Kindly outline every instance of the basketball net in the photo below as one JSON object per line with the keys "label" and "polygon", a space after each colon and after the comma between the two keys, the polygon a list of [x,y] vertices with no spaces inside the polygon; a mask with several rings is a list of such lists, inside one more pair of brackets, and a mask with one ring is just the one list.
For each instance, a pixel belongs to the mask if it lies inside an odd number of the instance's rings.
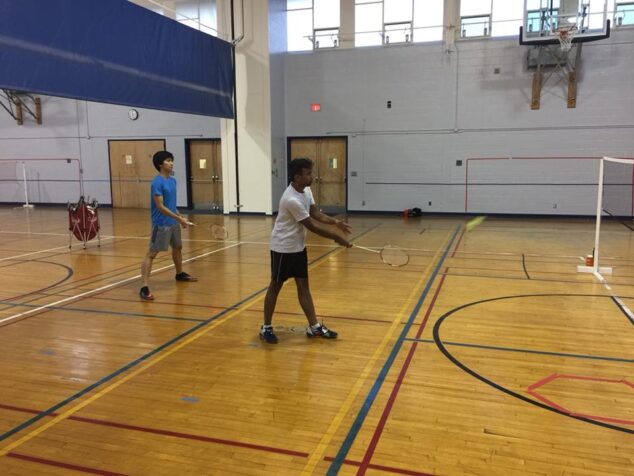
{"label": "basketball net", "polygon": [[561,51],[566,52],[570,51],[572,45],[572,41],[578,28],[574,24],[569,26],[563,26],[557,28],[557,35],[560,43],[560,47]]}

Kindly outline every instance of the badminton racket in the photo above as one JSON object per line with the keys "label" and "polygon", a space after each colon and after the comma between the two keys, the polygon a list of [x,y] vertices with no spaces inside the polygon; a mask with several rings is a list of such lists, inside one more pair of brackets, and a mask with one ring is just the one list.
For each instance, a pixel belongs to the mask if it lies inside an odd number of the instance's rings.
{"label": "badminton racket", "polygon": [[[228,237],[228,233],[227,229],[223,226],[215,224],[207,226],[207,229],[211,231],[212,237],[217,240],[226,240]],[[196,223],[190,222],[192,221],[187,221],[187,225],[192,226],[197,226]]]}
{"label": "badminton racket", "polygon": [[399,267],[407,265],[409,261],[409,254],[403,249],[397,246],[387,245],[379,250],[361,246],[355,244],[354,247],[374,253],[379,254],[381,261],[386,264],[393,267]]}
{"label": "badminton racket", "polygon": [[227,229],[223,226],[221,225],[213,224],[208,227],[208,228],[211,232],[212,236],[215,240],[220,240],[225,241],[228,237],[228,233]]}

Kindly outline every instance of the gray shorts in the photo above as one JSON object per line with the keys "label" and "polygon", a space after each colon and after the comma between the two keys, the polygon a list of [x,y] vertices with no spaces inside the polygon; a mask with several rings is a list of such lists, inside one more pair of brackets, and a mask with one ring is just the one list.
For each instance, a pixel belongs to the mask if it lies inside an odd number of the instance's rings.
{"label": "gray shorts", "polygon": [[168,250],[169,246],[173,248],[181,248],[182,246],[180,225],[178,223],[170,226],[153,226],[150,241],[150,252],[156,252]]}

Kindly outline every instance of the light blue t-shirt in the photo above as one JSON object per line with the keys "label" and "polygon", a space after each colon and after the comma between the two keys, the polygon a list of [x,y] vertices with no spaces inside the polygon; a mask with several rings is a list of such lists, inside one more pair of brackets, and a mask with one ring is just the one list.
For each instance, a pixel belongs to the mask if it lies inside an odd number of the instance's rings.
{"label": "light blue t-shirt", "polygon": [[177,202],[176,181],[173,177],[165,178],[158,174],[153,180],[151,184],[151,208],[152,224],[156,226],[170,226],[177,223],[177,220],[160,212],[154,201],[154,196],[162,196],[164,206],[177,215],[178,212],[176,206]]}

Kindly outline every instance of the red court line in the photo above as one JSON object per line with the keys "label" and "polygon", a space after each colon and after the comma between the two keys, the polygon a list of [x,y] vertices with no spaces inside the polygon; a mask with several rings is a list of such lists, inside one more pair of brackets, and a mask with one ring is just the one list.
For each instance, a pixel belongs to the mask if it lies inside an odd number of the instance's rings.
{"label": "red court line", "polygon": [[[306,458],[308,457],[308,453],[265,446],[238,442],[233,441],[183,433],[124,424],[91,418],[87,418],[75,416],[72,416],[67,419],[80,422],[130,430],[150,433],[173,437],[240,447]],[[433,476],[428,474],[404,469],[380,465],[370,464],[369,468],[400,474],[416,476]],[[0,404],[0,409],[6,409],[26,413],[37,414],[41,411],[5,404]],[[345,464],[360,466],[359,462],[346,460]],[[13,457],[17,457],[37,459],[37,458],[25,457],[16,453],[9,453]],[[328,461],[333,461],[334,457],[325,457],[324,459]],[[55,417],[59,413],[50,413],[48,417]],[[45,464],[52,464],[47,463],[43,460],[37,460]],[[115,473],[102,473],[105,474],[117,474]]]}
{"label": "red court line", "polygon": [[71,470],[81,472],[105,476],[128,476],[122,473],[118,473],[70,464],[58,461],[35,457],[14,452],[10,452],[5,456],[34,463],[42,464]]}
{"label": "red court line", "polygon": [[[455,255],[459,246],[461,241],[465,234],[465,230],[463,229],[459,238],[457,242],[456,243],[454,250],[451,256],[452,258],[456,256]],[[445,272],[442,274],[446,274],[449,268],[446,268]]]}
{"label": "red court line", "polygon": [[539,381],[534,383],[528,387],[527,392],[547,405],[557,409],[573,417],[579,417],[591,420],[603,421],[611,423],[634,425],[634,420],[629,420],[574,412],[567,409],[553,401],[543,396],[534,389],[536,389],[558,378],[573,380],[595,381],[599,382],[620,384],[621,383],[634,388],[634,385],[625,379],[616,379],[599,377],[559,374],[555,373]]}
{"label": "red court line", "polygon": [[111,427],[154,434],[192,440],[214,443],[224,445],[252,449],[262,451],[306,458],[308,457],[308,453],[267,446],[205,436],[172,431],[139,426],[107,421],[98,419],[71,416],[67,419],[71,420]]}
{"label": "red court line", "polygon": [[565,414],[570,414],[570,411],[565,408],[546,398],[537,392],[533,390],[528,390],[527,392],[534,397],[540,401],[548,406],[556,409],[560,411]]}
{"label": "red court line", "polygon": [[575,375],[561,374],[557,377],[561,378],[573,380],[584,380],[601,382],[612,383],[623,383],[625,379],[615,379],[599,377],[585,376]]}
{"label": "red court line", "polygon": [[[365,454],[358,470],[357,475],[363,475],[370,466],[370,462],[382,433],[403,381],[417,347],[418,342],[413,342],[408,353],[385,407],[370,443],[367,448]],[[446,274],[443,274],[438,286],[430,303],[424,318],[420,325],[415,339],[419,339],[424,330],[446,277]],[[447,266],[445,273],[450,269]]]}
{"label": "red court line", "polygon": [[532,391],[536,388],[544,385],[558,378],[558,374],[554,373],[532,384],[528,387],[528,392]]}
{"label": "red court line", "polygon": [[604,421],[609,423],[613,423],[629,425],[634,425],[634,420],[628,420],[609,417],[599,416],[580,413],[570,412],[568,413],[572,416],[579,417],[593,420]]}
{"label": "red court line", "polygon": [[[392,473],[399,474],[414,476],[434,476],[433,474],[429,473],[420,472],[412,470],[396,468],[375,464],[369,464],[368,468]],[[356,461],[345,459],[344,464],[355,466],[359,466],[362,464]],[[324,460],[330,462],[334,461],[335,457],[325,457]]]}
{"label": "red court line", "polygon": [[[72,415],[67,419],[70,420],[104,426],[154,434],[179,438],[220,444],[230,446],[246,448],[287,455],[308,458],[308,453],[291,450],[241,442],[180,432],[145,427],[92,418],[81,417]],[[6,409],[26,413],[37,414],[41,413],[40,411],[11,405],[0,404],[0,409]],[[59,414],[54,412],[46,416],[54,417]]]}

